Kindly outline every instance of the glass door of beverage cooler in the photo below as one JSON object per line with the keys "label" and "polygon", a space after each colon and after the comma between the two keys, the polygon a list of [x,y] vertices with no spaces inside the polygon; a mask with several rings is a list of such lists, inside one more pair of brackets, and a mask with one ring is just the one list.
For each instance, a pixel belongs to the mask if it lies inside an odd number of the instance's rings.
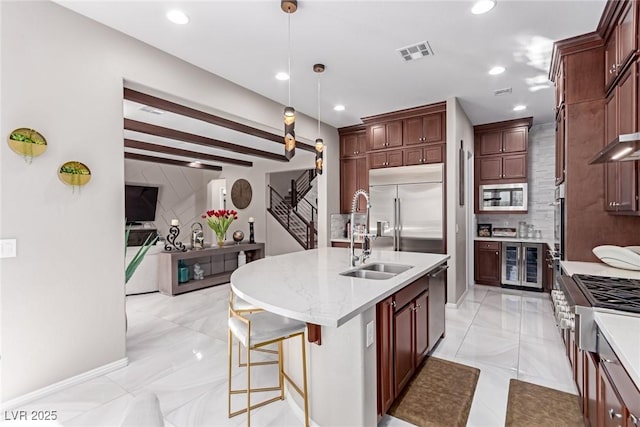
{"label": "glass door of beverage cooler", "polygon": [[522,262],[523,266],[522,275],[522,286],[529,287],[542,288],[542,246],[537,244],[523,244],[522,249]]}
{"label": "glass door of beverage cooler", "polygon": [[507,285],[521,286],[521,264],[520,259],[521,243],[512,243],[502,242],[502,268],[501,274],[502,278],[501,283]]}

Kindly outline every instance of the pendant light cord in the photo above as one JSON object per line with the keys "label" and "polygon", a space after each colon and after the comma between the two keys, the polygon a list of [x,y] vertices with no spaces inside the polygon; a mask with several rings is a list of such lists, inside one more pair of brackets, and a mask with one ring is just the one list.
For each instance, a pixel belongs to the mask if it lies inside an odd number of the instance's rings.
{"label": "pendant light cord", "polygon": [[288,14],[288,72],[289,76],[288,87],[288,105],[291,106],[291,30],[290,21],[291,11],[289,10],[287,16]]}
{"label": "pendant light cord", "polygon": [[317,90],[317,114],[318,120],[317,137],[320,138],[320,75],[318,75]]}

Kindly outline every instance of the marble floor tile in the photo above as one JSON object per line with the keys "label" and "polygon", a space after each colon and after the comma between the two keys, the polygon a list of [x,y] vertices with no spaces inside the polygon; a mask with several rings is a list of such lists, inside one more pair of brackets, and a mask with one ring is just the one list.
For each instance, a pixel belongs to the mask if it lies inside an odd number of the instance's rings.
{"label": "marble floor tile", "polygon": [[34,410],[57,411],[57,417],[59,422],[65,422],[93,409],[100,407],[104,404],[127,394],[126,390],[113,381],[106,377],[101,376],[71,387],[48,396],[42,398],[16,409],[30,411]]}
{"label": "marble floor tile", "polygon": [[[50,409],[53,404],[60,413],[65,426],[118,426],[132,398],[143,392],[153,392],[158,396],[166,427],[246,426],[246,415],[227,418],[227,309],[229,288],[227,284],[170,297],[156,293],[128,296],[126,305],[128,318],[127,349],[130,362],[127,367],[31,403],[34,408]],[[446,335],[433,352],[432,356],[478,367],[481,371],[467,426],[499,426],[504,424],[509,380],[515,378],[572,393],[577,392],[561,338],[555,323],[548,294],[475,285],[470,287],[463,300],[457,307],[446,306]],[[252,411],[251,420],[253,426],[302,426],[301,415],[292,409],[289,402],[282,401]],[[256,387],[276,384],[277,374],[273,364],[252,369],[252,385]],[[379,423],[379,427],[405,427],[411,424],[386,415]],[[244,387],[246,375],[245,369],[234,366],[233,386]],[[234,408],[239,409],[247,403],[245,395],[235,395],[233,399]],[[269,355],[252,355],[255,360],[273,357]]]}
{"label": "marble floor tile", "polygon": [[474,324],[469,329],[458,351],[454,357],[458,359],[463,359],[509,369],[517,369],[518,365],[519,339],[519,334],[509,331],[482,327]]}
{"label": "marble floor tile", "polygon": [[511,332],[518,333],[520,329],[520,320],[521,315],[520,308],[516,309],[498,308],[492,305],[485,305],[486,301],[490,296],[488,295],[482,304],[473,320],[474,325],[480,326],[497,330],[503,330]]}

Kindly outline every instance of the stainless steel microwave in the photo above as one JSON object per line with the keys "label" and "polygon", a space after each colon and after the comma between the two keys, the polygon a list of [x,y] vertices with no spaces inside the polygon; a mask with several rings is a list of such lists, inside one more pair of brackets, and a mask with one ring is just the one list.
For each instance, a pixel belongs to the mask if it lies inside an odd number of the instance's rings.
{"label": "stainless steel microwave", "polygon": [[528,183],[516,183],[514,184],[492,184],[479,186],[479,211],[518,211],[527,210],[528,196]]}

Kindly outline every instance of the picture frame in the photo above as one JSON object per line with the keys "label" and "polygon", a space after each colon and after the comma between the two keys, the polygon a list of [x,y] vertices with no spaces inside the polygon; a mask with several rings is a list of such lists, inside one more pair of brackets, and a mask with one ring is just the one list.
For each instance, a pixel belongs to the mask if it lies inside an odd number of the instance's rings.
{"label": "picture frame", "polygon": [[492,235],[492,224],[477,224],[477,233],[478,237],[491,237]]}

